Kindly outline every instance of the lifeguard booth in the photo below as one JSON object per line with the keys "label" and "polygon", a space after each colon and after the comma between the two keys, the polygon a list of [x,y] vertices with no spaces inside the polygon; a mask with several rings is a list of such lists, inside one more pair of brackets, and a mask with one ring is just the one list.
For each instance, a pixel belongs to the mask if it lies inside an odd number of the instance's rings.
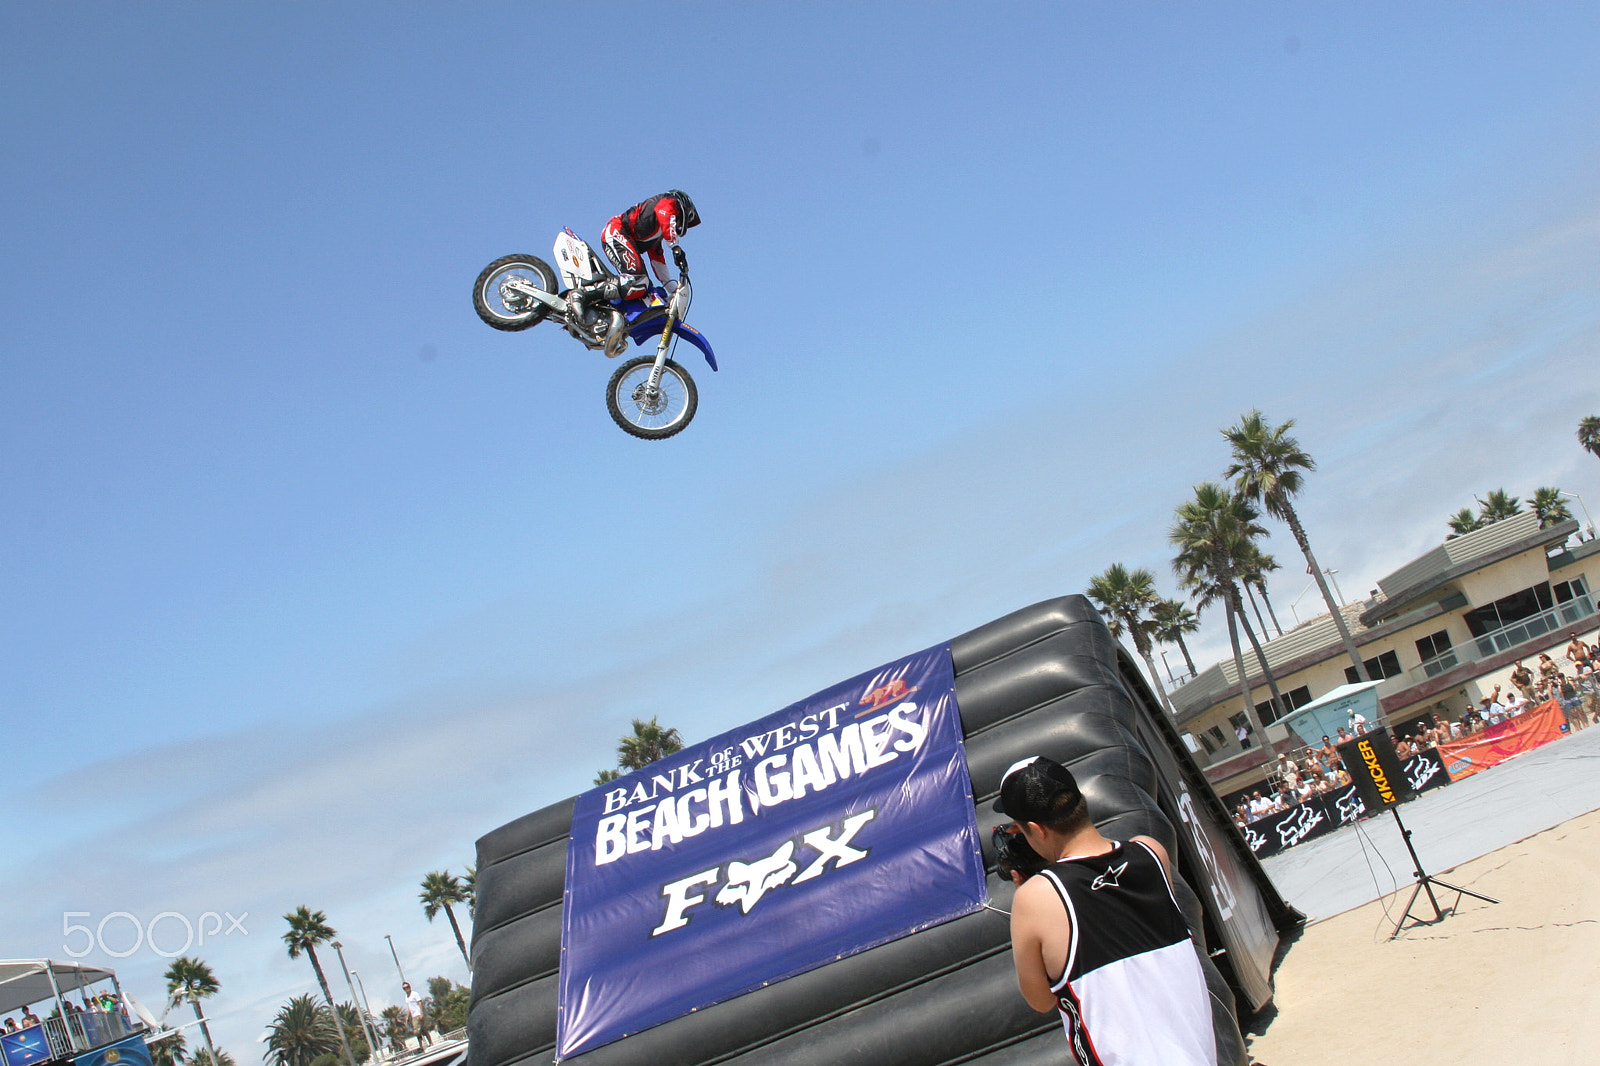
{"label": "lifeguard booth", "polygon": [[1381,716],[1376,689],[1382,682],[1369,681],[1340,686],[1283,718],[1281,723],[1305,745],[1316,746],[1324,735],[1336,739],[1339,727],[1350,727],[1354,714],[1365,718],[1368,730],[1381,725]]}
{"label": "lifeguard booth", "polygon": [[[24,1024],[17,1031],[0,1033],[0,1066],[38,1066],[43,1063],[71,1064],[75,1066],[151,1066],[151,1057],[144,1039],[145,1026],[127,1013],[126,1002],[113,971],[83,965],[46,960],[0,960],[0,1020],[13,1017],[20,1024],[30,1014],[38,1023]],[[101,1005],[107,991],[114,1006]]]}

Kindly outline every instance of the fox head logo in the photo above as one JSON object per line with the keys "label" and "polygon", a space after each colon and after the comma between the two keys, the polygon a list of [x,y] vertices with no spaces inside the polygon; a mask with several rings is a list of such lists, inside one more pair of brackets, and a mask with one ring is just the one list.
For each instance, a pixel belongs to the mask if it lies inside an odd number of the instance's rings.
{"label": "fox head logo", "polygon": [[739,905],[743,914],[748,914],[767,892],[789,882],[799,870],[791,860],[795,849],[794,841],[788,841],[770,856],[750,863],[735,861],[728,864],[727,882],[717,894],[714,901],[719,906]]}

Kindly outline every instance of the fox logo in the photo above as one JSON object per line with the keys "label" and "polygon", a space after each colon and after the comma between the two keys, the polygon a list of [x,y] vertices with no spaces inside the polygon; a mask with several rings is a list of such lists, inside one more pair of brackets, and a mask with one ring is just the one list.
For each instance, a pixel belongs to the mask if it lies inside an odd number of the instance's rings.
{"label": "fox logo", "polygon": [[858,705],[866,706],[867,710],[863,711],[855,716],[859,718],[880,709],[884,706],[904,698],[917,691],[917,687],[908,687],[903,678],[897,678],[866,693],[859,701]]}
{"label": "fox logo", "polygon": [[771,856],[749,863],[734,861],[729,863],[726,874],[727,882],[713,900],[719,906],[739,905],[743,914],[749,914],[752,909],[768,891],[786,883],[798,872],[798,867],[791,861],[795,848],[794,841],[787,841]]}
{"label": "fox logo", "polygon": [[[663,919],[650,933],[652,938],[690,925],[691,909],[709,903],[722,907],[738,906],[745,916],[771,891],[784,886],[799,885],[837,869],[868,858],[871,847],[852,847],[852,841],[865,825],[875,817],[876,809],[869,809],[847,817],[839,825],[826,825],[801,834],[799,841],[787,840],[769,856],[749,862],[731,861],[725,867],[713,867],[661,886],[660,893],[665,903]],[[801,870],[794,858],[801,847],[808,849],[809,862]],[[723,886],[714,894],[694,890],[719,885]]]}

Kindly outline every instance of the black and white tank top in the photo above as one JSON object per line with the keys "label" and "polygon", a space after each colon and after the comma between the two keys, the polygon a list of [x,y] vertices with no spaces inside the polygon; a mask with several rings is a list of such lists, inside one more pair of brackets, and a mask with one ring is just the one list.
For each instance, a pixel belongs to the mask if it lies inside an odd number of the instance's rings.
{"label": "black and white tank top", "polygon": [[1061,978],[1052,984],[1071,1049],[1082,1066],[1216,1066],[1215,1040],[1209,994],[1198,955],[1160,862],[1147,845],[1117,843],[1108,854],[1088,857],[1067,857],[1041,872],[1054,886],[1071,919],[1071,943]]}

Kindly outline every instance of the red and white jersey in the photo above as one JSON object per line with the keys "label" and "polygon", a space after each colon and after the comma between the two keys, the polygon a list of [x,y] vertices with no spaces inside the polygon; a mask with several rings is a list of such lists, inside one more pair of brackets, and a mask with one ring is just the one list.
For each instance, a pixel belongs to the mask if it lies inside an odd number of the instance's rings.
{"label": "red and white jersey", "polygon": [[1054,886],[1071,919],[1071,943],[1061,978],[1052,984],[1071,1050],[1080,1066],[1217,1066],[1210,996],[1196,949],[1160,862],[1148,846],[1136,841],[1130,844],[1117,843],[1107,855],[1061,859],[1040,873]]}

